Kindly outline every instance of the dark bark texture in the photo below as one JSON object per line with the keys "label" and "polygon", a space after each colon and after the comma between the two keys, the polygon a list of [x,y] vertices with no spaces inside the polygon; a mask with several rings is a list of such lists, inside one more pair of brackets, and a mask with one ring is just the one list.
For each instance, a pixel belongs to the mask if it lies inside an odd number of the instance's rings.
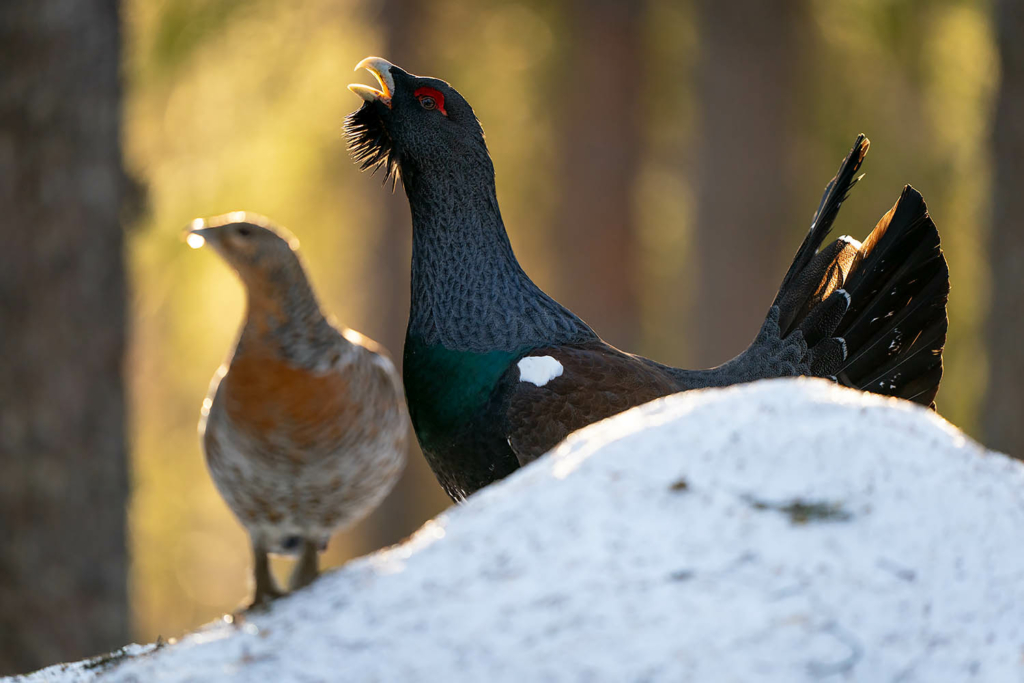
{"label": "dark bark texture", "polygon": [[697,97],[700,109],[700,125],[693,169],[697,204],[694,239],[696,280],[693,362],[701,367],[720,364],[745,349],[757,333],[799,242],[794,226],[791,162],[797,127],[794,114],[799,110],[805,39],[810,15],[806,0],[787,0],[783,2],[699,0],[698,5],[702,54],[697,73]]}
{"label": "dark bark texture", "polygon": [[641,340],[637,236],[632,199],[638,170],[644,109],[641,102],[643,79],[637,68],[642,62],[642,32],[645,3],[631,0],[574,0],[568,4],[566,63],[558,67],[562,74],[555,97],[562,107],[561,141],[563,166],[559,179],[558,207],[552,233],[557,249],[557,298],[592,326],[610,344],[636,352]]}
{"label": "dark bark texture", "polygon": [[127,590],[125,397],[121,371],[125,347],[126,288],[120,209],[126,186],[120,151],[119,17],[116,0],[9,0],[0,5],[0,205],[2,209],[0,263],[0,674],[22,671],[119,647],[129,639]]}
{"label": "dark bark texture", "polygon": [[986,445],[1019,458],[1024,457],[1024,357],[1021,340],[1024,335],[1024,226],[1019,215],[1021,190],[1024,186],[1024,4],[1018,0],[999,0],[995,5],[1002,78],[997,100],[993,136],[995,170],[992,227],[990,236],[989,259],[992,276],[992,295],[986,336],[989,353],[988,385],[982,419]]}

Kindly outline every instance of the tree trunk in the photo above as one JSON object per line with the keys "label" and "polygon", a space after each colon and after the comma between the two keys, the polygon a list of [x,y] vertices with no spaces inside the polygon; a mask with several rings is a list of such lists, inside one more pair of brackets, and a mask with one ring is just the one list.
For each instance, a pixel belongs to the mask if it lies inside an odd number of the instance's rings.
{"label": "tree trunk", "polygon": [[993,136],[995,168],[992,226],[989,251],[992,277],[992,294],[987,333],[989,356],[988,388],[982,413],[984,436],[987,446],[1024,459],[1024,356],[1021,352],[1021,340],[1024,336],[1024,231],[1021,226],[1019,194],[1024,184],[1024,5],[1018,0],[999,0],[995,7],[1002,77],[997,103]]}
{"label": "tree trunk", "polygon": [[694,243],[697,286],[693,330],[695,362],[702,366],[719,365],[744,349],[755,337],[785,271],[785,259],[795,253],[798,243],[791,241],[793,222],[790,157],[796,139],[793,112],[798,109],[803,36],[809,24],[806,0],[787,0],[783,2],[699,0],[701,51],[697,79],[701,119],[694,172],[697,204]]}
{"label": "tree trunk", "polygon": [[640,315],[637,237],[634,218],[633,194],[639,163],[643,109],[641,102],[642,71],[642,21],[646,3],[629,0],[574,0],[568,4],[568,52],[554,100],[562,109],[561,139],[563,167],[559,177],[559,202],[552,231],[557,250],[557,298],[590,324],[608,343],[636,352],[640,342]]}
{"label": "tree trunk", "polygon": [[[367,173],[364,177],[371,187],[366,191],[379,202],[380,210],[366,270],[366,291],[373,293],[368,302],[373,312],[365,332],[387,348],[397,366],[401,368],[405,336],[410,304],[410,289],[412,225],[408,202],[400,185],[392,192],[391,180],[382,191],[378,174],[371,179]],[[370,550],[399,541],[449,503],[418,447],[415,437],[411,436],[406,468],[394,490],[367,521],[373,537],[365,539]],[[415,73],[429,73],[420,61],[421,55],[416,46],[423,44],[423,28],[427,18],[422,0],[386,0],[380,4],[379,21],[384,34],[385,47],[379,56]]]}
{"label": "tree trunk", "polygon": [[3,210],[0,285],[0,674],[32,669],[61,660],[75,659],[122,645],[129,638],[127,593],[125,400],[122,373],[125,339],[125,275],[120,210],[125,185],[120,152],[119,18],[116,0],[36,0],[0,4],[0,206]]}

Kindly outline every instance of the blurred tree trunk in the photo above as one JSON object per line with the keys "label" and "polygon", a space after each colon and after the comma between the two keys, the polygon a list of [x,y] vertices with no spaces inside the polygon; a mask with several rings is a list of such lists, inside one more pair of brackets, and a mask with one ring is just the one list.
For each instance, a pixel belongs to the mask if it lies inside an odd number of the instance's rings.
{"label": "blurred tree trunk", "polygon": [[807,0],[787,0],[783,2],[698,0],[701,47],[697,78],[700,124],[694,169],[697,206],[694,239],[697,289],[694,296],[696,313],[692,329],[695,360],[701,367],[720,364],[743,350],[755,337],[789,262],[784,259],[795,254],[799,242],[792,241],[794,217],[790,182],[793,148],[797,139],[794,113],[799,109],[806,33],[811,25]]}
{"label": "blurred tree trunk", "polygon": [[563,76],[553,97],[561,110],[562,171],[559,176],[559,200],[552,232],[557,251],[557,298],[588,322],[611,344],[635,352],[641,342],[637,236],[633,200],[641,146],[642,104],[642,24],[646,3],[629,0],[571,0],[566,23],[569,31],[566,63],[559,68]]}
{"label": "blurred tree trunk", "polygon": [[[365,291],[373,293],[367,303],[373,312],[365,332],[387,348],[396,364],[401,367],[410,302],[411,247],[412,225],[408,203],[400,184],[393,194],[391,182],[381,191],[378,174],[372,178],[365,176],[374,196],[379,196],[381,209],[366,270],[368,274]],[[402,477],[383,505],[374,512],[368,520],[371,537],[367,539],[370,549],[397,542],[450,503],[421,453],[414,435],[410,434],[410,444],[407,465]],[[427,0],[384,0],[380,5],[379,21],[383,31],[385,45],[380,55],[393,63],[414,73],[428,73],[418,46],[424,45],[424,25]]]}
{"label": "blurred tree trunk", "polygon": [[992,294],[987,333],[989,351],[988,389],[982,413],[985,445],[1024,459],[1024,356],[1021,352],[1021,341],[1024,337],[1024,230],[1021,225],[1019,196],[1024,183],[1024,5],[1018,0],[999,0],[995,5],[995,23],[998,33],[1002,78],[996,108],[993,138],[995,166],[993,216],[989,253],[992,276]]}
{"label": "blurred tree trunk", "polygon": [[127,592],[125,399],[121,372],[125,343],[125,273],[119,212],[125,185],[120,153],[119,17],[116,0],[37,0],[0,4],[0,206],[3,210],[0,268],[0,673],[22,671],[119,647],[129,639]]}

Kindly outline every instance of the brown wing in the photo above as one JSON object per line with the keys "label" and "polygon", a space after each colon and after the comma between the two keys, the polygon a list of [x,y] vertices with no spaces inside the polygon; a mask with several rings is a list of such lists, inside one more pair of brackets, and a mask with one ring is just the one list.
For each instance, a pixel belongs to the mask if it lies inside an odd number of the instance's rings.
{"label": "brown wing", "polygon": [[642,358],[624,353],[603,343],[584,346],[567,346],[540,348],[530,352],[511,367],[503,379],[509,399],[506,413],[508,441],[522,466],[548,451],[573,431],[631,408],[682,389],[678,382],[655,364]]}

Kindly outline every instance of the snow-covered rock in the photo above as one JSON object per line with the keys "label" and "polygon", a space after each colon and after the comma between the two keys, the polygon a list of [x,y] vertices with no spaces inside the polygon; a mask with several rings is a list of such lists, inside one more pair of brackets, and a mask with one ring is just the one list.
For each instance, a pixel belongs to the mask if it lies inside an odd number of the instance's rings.
{"label": "snow-covered rock", "polygon": [[237,624],[217,623],[156,652],[129,656],[115,667],[42,671],[27,680],[192,681],[707,681],[717,683],[764,681],[944,682],[974,680],[992,683],[1024,680],[1024,465],[983,449],[936,415],[914,405],[838,388],[823,381],[797,379],[683,394],[655,402],[574,434],[553,453],[425,525],[411,540],[327,574],[309,589],[277,603],[271,612]]}

